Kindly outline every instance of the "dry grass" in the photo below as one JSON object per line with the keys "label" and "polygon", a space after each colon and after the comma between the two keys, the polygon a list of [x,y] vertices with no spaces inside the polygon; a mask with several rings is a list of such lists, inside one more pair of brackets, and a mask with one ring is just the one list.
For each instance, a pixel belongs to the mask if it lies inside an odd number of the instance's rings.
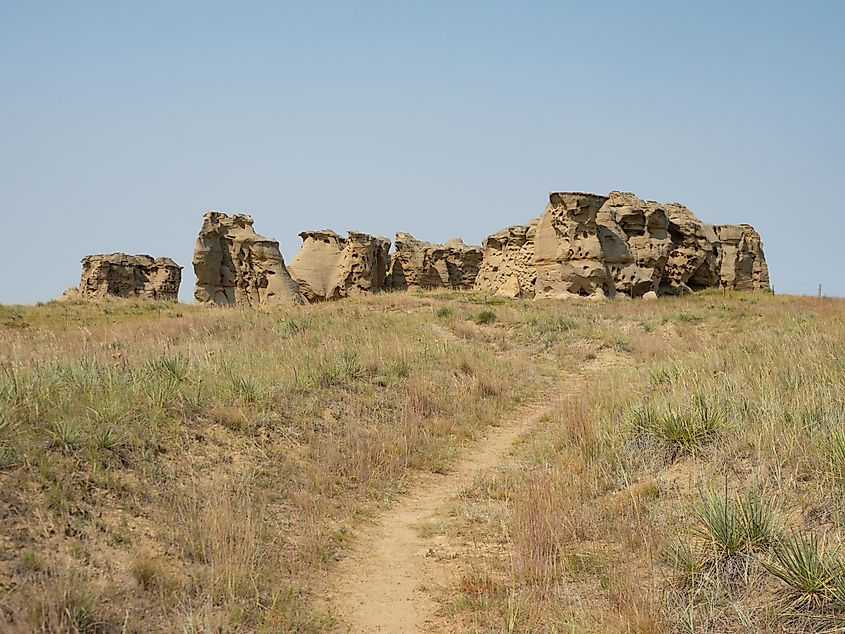
{"label": "dry grass", "polygon": [[0,544],[0,629],[25,632],[178,631],[326,631],[338,626],[314,592],[360,521],[401,492],[418,471],[448,471],[464,443],[552,380],[565,383],[573,372],[608,357],[618,360],[591,373],[588,387],[539,421],[510,463],[484,478],[456,501],[450,521],[428,528],[466,546],[465,572],[444,602],[444,612],[471,632],[830,632],[844,624],[845,570],[839,550],[845,518],[845,322],[840,301],[716,293],[650,302],[498,302],[469,293],[385,295],[285,311],[253,312],[125,303],[0,308]]}
{"label": "dry grass", "polygon": [[[154,304],[112,303],[0,308],[4,344],[0,357],[0,489],[3,500],[0,528],[5,556],[0,562],[0,630],[56,632],[75,631],[326,631],[334,617],[312,601],[314,585],[360,519],[400,492],[415,472],[448,470],[460,446],[538,387],[541,376],[519,356],[501,357],[484,339],[465,342],[452,330],[479,311],[471,299],[435,300],[406,294],[267,313]],[[434,314],[443,305],[461,316]]]}
{"label": "dry grass", "polygon": [[845,321],[840,300],[711,294],[647,305],[630,301],[582,308],[562,318],[529,314],[543,310],[541,304],[509,319],[524,336],[544,338],[560,330],[623,356],[627,361],[594,380],[592,389],[544,419],[520,447],[517,461],[476,484],[446,532],[468,544],[466,552],[487,552],[481,571],[501,581],[488,601],[449,597],[446,607],[465,621],[467,631],[770,632],[829,632],[845,626],[845,609],[839,589],[845,586],[845,567],[842,563],[845,408]]}

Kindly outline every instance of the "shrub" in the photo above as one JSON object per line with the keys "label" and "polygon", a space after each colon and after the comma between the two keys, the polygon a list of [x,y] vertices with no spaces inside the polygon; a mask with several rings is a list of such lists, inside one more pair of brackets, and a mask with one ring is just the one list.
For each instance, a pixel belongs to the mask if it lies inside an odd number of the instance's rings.
{"label": "shrub", "polygon": [[496,314],[492,309],[486,309],[479,312],[475,317],[476,323],[481,324],[489,324],[493,323],[496,319]]}

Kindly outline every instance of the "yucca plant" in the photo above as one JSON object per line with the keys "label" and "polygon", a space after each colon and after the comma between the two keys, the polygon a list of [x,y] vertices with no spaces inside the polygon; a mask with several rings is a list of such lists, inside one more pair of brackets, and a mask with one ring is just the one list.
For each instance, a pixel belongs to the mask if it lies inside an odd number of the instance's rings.
{"label": "yucca plant", "polygon": [[705,543],[709,549],[719,558],[731,556],[746,548],[748,544],[739,506],[736,502],[719,492],[708,490],[704,495],[695,508],[697,525],[694,531]]}
{"label": "yucca plant", "polygon": [[120,431],[114,426],[106,426],[97,431],[94,438],[96,448],[103,451],[114,451],[121,447],[126,441],[125,434]]}
{"label": "yucca plant", "polygon": [[244,401],[245,403],[254,404],[258,403],[264,390],[259,381],[252,377],[232,377],[230,387],[234,396]]}
{"label": "yucca plant", "polygon": [[175,382],[182,382],[188,378],[190,368],[187,359],[177,356],[165,355],[149,362],[150,369],[155,373]]}
{"label": "yucca plant", "polygon": [[779,529],[776,518],[776,507],[770,498],[766,498],[762,492],[753,491],[737,499],[742,524],[748,546],[752,549],[759,549],[766,548],[777,542],[779,535]]}
{"label": "yucca plant", "polygon": [[481,324],[488,324],[493,323],[496,319],[496,314],[493,310],[489,309],[484,309],[478,313],[475,317],[476,323]]}
{"label": "yucca plant", "polygon": [[66,453],[70,453],[78,449],[81,444],[81,427],[76,421],[66,420],[54,422],[51,427],[49,433],[51,447],[56,448]]}
{"label": "yucca plant", "polygon": [[725,425],[725,417],[722,409],[710,404],[702,395],[695,395],[692,408],[676,409],[668,408],[661,413],[648,405],[635,411],[633,415],[633,425],[635,429],[671,446],[675,453],[695,453]]}
{"label": "yucca plant", "polygon": [[830,563],[836,561],[838,551],[826,553],[823,541],[814,533],[793,532],[775,543],[768,560],[763,560],[764,567],[773,575],[785,583],[790,588],[787,597],[790,607],[813,609],[822,606],[833,594],[834,579],[838,577],[837,568],[841,571],[841,567]]}

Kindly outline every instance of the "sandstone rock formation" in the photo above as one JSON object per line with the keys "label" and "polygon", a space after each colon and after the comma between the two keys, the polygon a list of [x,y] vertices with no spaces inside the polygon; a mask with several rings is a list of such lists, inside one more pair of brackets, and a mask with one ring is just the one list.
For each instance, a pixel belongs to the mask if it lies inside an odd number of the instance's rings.
{"label": "sandstone rock formation", "polygon": [[[631,258],[627,249],[619,249],[619,237],[613,234],[613,230],[598,225],[598,214],[608,197],[585,193],[564,192],[550,194],[550,201],[538,222],[535,239],[534,265],[536,269],[535,298],[558,297],[565,294],[588,296],[601,289],[603,293],[612,286],[609,262],[626,264]],[[609,249],[605,253],[605,241]]]}
{"label": "sandstone rock formation", "polygon": [[534,263],[534,243],[536,232],[537,220],[533,220],[530,224],[512,226],[488,237],[482,245],[483,257],[475,284],[476,288],[493,290],[496,296],[510,298],[533,297],[536,274]]}
{"label": "sandstone rock formation", "polygon": [[289,265],[290,271],[305,296],[310,302],[335,299],[370,291],[377,291],[384,288],[388,269],[390,243],[389,239],[375,237],[368,234],[350,231],[345,239],[331,230],[301,232],[299,236],[304,240],[301,248]]}
{"label": "sandstone rock formation", "polygon": [[259,306],[295,305],[306,303],[296,283],[291,279],[280,252],[278,242],[255,234],[252,217],[240,214],[230,215],[213,211],[205,214],[193,255],[193,264],[196,277],[195,298],[198,303],[211,303],[220,305]]}
{"label": "sandstone rock formation", "polygon": [[409,234],[400,232],[396,234],[394,243],[395,251],[392,259],[387,283],[389,288],[396,290],[405,290],[411,288],[441,288],[464,289],[472,288],[478,275],[483,255],[481,247],[465,245],[461,239],[453,239],[444,244],[434,244],[418,240]]}
{"label": "sandstone rock formation", "polygon": [[746,290],[769,289],[769,278],[768,269],[762,249],[762,242],[758,233],[747,223],[737,225],[715,225],[714,230],[719,240],[716,267],[721,285],[725,287]]}
{"label": "sandstone rock formation", "polygon": [[668,232],[669,222],[665,209],[657,203],[645,201],[629,193],[611,192],[601,211],[622,233],[631,258],[622,267],[615,271],[614,278],[615,291],[637,297],[658,290],[672,245]]}
{"label": "sandstone rock formation", "polygon": [[178,301],[178,293],[181,280],[181,267],[171,259],[166,257],[156,258],[146,255],[129,255],[122,253],[87,255],[81,261],[83,269],[79,287],[68,289],[60,299],[100,299],[108,297],[139,298],[157,300]]}
{"label": "sandstone rock formation", "polygon": [[511,227],[489,237],[484,243],[484,257],[475,288],[506,297],[568,297],[576,295],[598,298],[620,294],[635,297],[685,293],[709,287],[749,290],[769,290],[769,279],[760,237],[750,225],[707,225],[685,207],[676,203],[664,204],[643,200],[630,193],[612,192],[607,196],[573,192],[550,193],[549,203],[540,218],[528,225]]}

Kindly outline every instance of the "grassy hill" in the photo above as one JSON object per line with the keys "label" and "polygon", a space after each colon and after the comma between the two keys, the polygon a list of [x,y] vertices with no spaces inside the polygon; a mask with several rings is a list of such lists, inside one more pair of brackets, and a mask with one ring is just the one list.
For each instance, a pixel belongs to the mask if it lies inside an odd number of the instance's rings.
{"label": "grassy hill", "polygon": [[319,632],[345,628],[321,593],[357,527],[405,492],[420,472],[447,472],[480,434],[589,364],[596,366],[583,390],[545,418],[515,447],[512,458],[456,497],[445,521],[419,529],[440,532],[456,545],[461,573],[454,587],[438,589],[442,613],[459,632],[627,632],[834,631],[845,624],[845,555],[839,553],[845,507],[845,333],[841,300],[716,293],[656,301],[490,302],[470,293],[385,294],[340,302],[266,312],[124,302],[0,308],[0,630],[14,632]]}

